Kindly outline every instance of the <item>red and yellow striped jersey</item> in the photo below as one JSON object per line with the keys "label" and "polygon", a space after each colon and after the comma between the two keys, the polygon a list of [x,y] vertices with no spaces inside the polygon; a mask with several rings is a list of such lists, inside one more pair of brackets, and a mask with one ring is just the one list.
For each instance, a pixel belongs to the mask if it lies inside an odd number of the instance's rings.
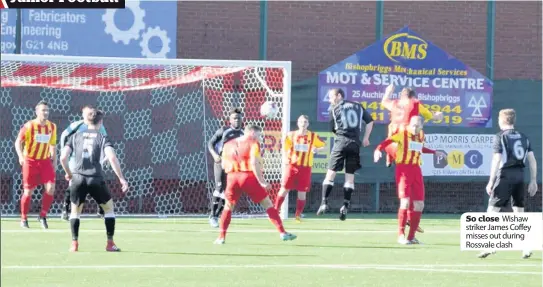
{"label": "red and yellow striped jersey", "polygon": [[51,158],[50,151],[50,146],[56,145],[57,141],[56,131],[57,133],[56,125],[48,120],[45,125],[40,125],[36,120],[30,120],[20,130],[18,136],[20,140],[24,142],[24,146],[23,150],[25,158],[37,160],[43,160]]}
{"label": "red and yellow striped jersey", "polygon": [[241,138],[236,138],[238,139],[231,140],[224,144],[223,148],[222,157],[222,165],[226,173],[239,172],[247,172],[254,171],[250,163],[253,158],[260,159],[260,145],[258,141],[253,139]]}
{"label": "red and yellow striped jersey", "polygon": [[325,146],[325,142],[321,141],[316,133],[308,131],[305,135],[301,134],[297,131],[293,131],[288,133],[283,146],[284,152],[287,158],[289,164],[304,167],[312,167],[313,163],[313,148],[320,148]]}
{"label": "red and yellow striped jersey", "polygon": [[418,99],[410,99],[410,100],[405,102],[405,103],[400,100],[394,100],[392,106],[390,113],[390,123],[388,129],[388,137],[396,133],[404,131],[406,126],[408,125],[412,117],[421,115],[426,121],[433,119],[433,115]]}
{"label": "red and yellow striped jersey", "polygon": [[384,141],[377,146],[377,150],[383,150],[389,145],[393,143],[397,143],[398,145],[396,156],[396,164],[421,165],[422,163],[421,157],[421,153],[435,153],[435,151],[424,147],[424,134],[422,130],[417,136],[405,130],[404,130],[389,137]]}

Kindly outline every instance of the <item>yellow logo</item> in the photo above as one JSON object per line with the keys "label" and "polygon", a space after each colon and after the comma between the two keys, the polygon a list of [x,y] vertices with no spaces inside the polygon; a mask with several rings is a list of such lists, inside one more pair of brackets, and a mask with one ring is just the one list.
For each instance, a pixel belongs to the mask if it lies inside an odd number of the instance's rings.
{"label": "yellow logo", "polygon": [[465,162],[464,161],[464,155],[462,152],[456,150],[450,151],[447,156],[447,159],[448,163],[452,169],[453,168],[458,169],[463,168]]}
{"label": "yellow logo", "polygon": [[393,61],[398,63],[400,62],[394,58],[398,58],[397,57],[410,59],[412,60],[417,59],[421,60],[426,58],[427,54],[428,43],[424,40],[416,36],[410,35],[407,33],[400,33],[391,36],[384,42],[383,49],[386,56]]}

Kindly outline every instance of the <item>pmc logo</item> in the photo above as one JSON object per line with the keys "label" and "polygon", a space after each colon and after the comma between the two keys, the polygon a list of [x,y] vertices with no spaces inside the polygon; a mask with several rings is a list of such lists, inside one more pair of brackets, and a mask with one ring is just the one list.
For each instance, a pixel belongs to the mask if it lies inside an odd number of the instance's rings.
{"label": "pmc logo", "polygon": [[424,40],[416,36],[410,35],[407,33],[401,33],[390,36],[385,42],[383,48],[385,55],[390,59],[395,62],[400,63],[396,58],[400,58],[412,60],[417,59],[421,60],[426,58],[427,54],[428,43]]}

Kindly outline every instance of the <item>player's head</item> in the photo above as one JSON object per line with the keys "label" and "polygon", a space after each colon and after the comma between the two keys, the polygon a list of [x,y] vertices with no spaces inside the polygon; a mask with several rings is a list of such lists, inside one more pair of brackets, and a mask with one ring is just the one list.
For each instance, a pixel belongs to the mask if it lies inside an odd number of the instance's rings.
{"label": "player's head", "polygon": [[328,95],[329,99],[329,103],[334,106],[341,102],[345,97],[345,92],[341,89],[336,89],[338,88],[329,90]]}
{"label": "player's head", "polygon": [[256,125],[250,124],[246,126],[244,132],[245,136],[246,136],[253,139],[258,140],[261,138],[262,128]]}
{"label": "player's head", "polygon": [[86,124],[92,124],[92,120],[96,117],[97,110],[95,107],[88,105],[84,107],[83,106],[82,113],[83,119]]}
{"label": "player's head", "polygon": [[89,118],[89,124],[93,125],[96,129],[97,128],[101,125],[103,120],[104,114],[102,111],[94,109],[93,112],[90,113]]}
{"label": "player's head", "polygon": [[410,132],[413,134],[417,134],[422,130],[423,126],[423,121],[421,117],[419,116],[413,116],[415,117],[411,117],[408,128],[409,128],[409,132]]}
{"label": "player's head", "polygon": [[84,107],[83,105],[81,112],[82,110],[82,117],[84,118],[90,113],[96,110],[97,109],[93,106],[91,105],[85,105]]}
{"label": "player's head", "polygon": [[407,98],[412,99],[410,98],[415,98],[416,94],[414,90],[415,89],[413,89],[409,87],[404,87],[406,88],[403,88],[400,94],[400,97],[403,98]]}
{"label": "player's head", "polygon": [[516,113],[514,109],[501,109],[499,113],[499,120],[498,120],[501,131],[502,130],[508,129],[514,127],[516,120]]}
{"label": "player's head", "polygon": [[237,129],[241,127],[242,119],[241,110],[238,108],[234,108],[230,110],[229,116],[229,120],[230,124],[233,128]]}
{"label": "player's head", "polygon": [[47,120],[49,116],[49,107],[47,102],[45,101],[41,101],[36,105],[35,110],[35,112],[38,120],[43,121]]}
{"label": "player's head", "polygon": [[297,125],[299,129],[303,131],[307,130],[307,129],[309,125],[309,117],[306,115],[300,115],[297,121]]}

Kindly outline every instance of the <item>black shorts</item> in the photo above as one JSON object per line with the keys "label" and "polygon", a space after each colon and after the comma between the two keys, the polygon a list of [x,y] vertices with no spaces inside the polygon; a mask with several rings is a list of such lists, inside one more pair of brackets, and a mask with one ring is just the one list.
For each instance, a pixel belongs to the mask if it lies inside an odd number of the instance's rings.
{"label": "black shorts", "polygon": [[214,196],[218,196],[224,192],[226,185],[226,180],[227,176],[223,168],[222,167],[221,163],[216,163],[215,161],[214,166],[214,175],[215,183]]}
{"label": "black shorts", "polygon": [[71,183],[69,187],[70,191],[70,197],[71,203],[78,205],[78,206],[84,203],[88,193],[98,204],[105,204],[112,198],[110,193],[103,178],[99,177],[91,177],[74,174],[71,180]]}
{"label": "black shorts", "polygon": [[494,183],[493,188],[493,193],[489,200],[489,206],[498,207],[502,208],[508,206],[512,197],[512,206],[517,207],[524,207],[525,187],[524,178],[524,174],[523,169],[517,168],[512,169],[506,169],[501,171],[498,175]]}
{"label": "black shorts", "polygon": [[343,138],[336,138],[330,155],[330,159],[328,169],[336,172],[341,171],[345,168],[345,173],[350,174],[354,174],[357,170],[361,168],[360,159],[360,144],[355,141],[349,139]]}

